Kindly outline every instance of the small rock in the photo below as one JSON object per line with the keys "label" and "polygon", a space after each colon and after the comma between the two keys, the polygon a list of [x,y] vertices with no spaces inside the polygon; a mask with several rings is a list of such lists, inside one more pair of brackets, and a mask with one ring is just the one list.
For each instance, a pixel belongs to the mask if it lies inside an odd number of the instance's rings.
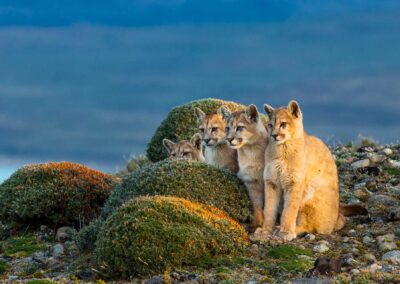
{"label": "small rock", "polygon": [[252,244],[248,249],[248,251],[251,255],[256,256],[259,254],[259,248],[257,244]]}
{"label": "small rock", "polygon": [[393,153],[393,151],[389,148],[385,148],[383,151],[384,154],[388,156],[392,155]]}
{"label": "small rock", "polygon": [[314,241],[316,237],[314,234],[309,233],[309,235],[308,233],[305,237],[306,240],[310,241]]}
{"label": "small rock", "polygon": [[66,226],[62,227],[60,227],[57,231],[56,236],[56,240],[63,242],[65,241],[72,240],[74,236],[77,232],[74,228]]}
{"label": "small rock", "polygon": [[353,269],[349,272],[353,275],[359,275],[361,273],[360,270],[356,269]]}
{"label": "small rock", "polygon": [[375,263],[372,264],[362,269],[363,272],[368,273],[376,273],[377,271],[382,269],[382,266],[379,265]]}
{"label": "small rock", "polygon": [[364,160],[360,160],[352,163],[351,166],[351,167],[355,169],[367,167],[370,165],[370,160],[368,159],[362,159]]}
{"label": "small rock", "polygon": [[247,284],[257,284],[257,281],[253,280],[249,281],[248,280]]}
{"label": "small rock", "polygon": [[391,207],[389,206],[394,206],[398,205],[399,202],[395,199],[392,197],[384,195],[375,195],[370,198],[369,198],[368,202],[370,206],[374,206],[381,205]]}
{"label": "small rock", "polygon": [[389,214],[388,219],[392,221],[400,220],[400,208],[398,207],[394,207],[389,210]]}
{"label": "small rock", "polygon": [[164,282],[163,277],[161,276],[155,276],[151,278],[145,281],[144,280],[144,284],[163,284]]}
{"label": "small rock", "polygon": [[377,261],[376,260],[375,254],[374,256],[372,253],[367,253],[364,255],[364,259],[371,262]]}
{"label": "small rock", "polygon": [[382,155],[373,155],[370,157],[369,158],[371,162],[376,164],[378,163],[382,163],[386,158],[386,156]]}
{"label": "small rock", "polygon": [[400,161],[392,160],[389,159],[389,163],[391,167],[400,168]]}
{"label": "small rock", "polygon": [[55,245],[54,245],[52,249],[52,253],[53,257],[58,258],[64,255],[65,253],[65,249],[63,245],[61,244],[57,244]]}
{"label": "small rock", "polygon": [[382,256],[382,260],[387,261],[394,264],[400,264],[400,251],[398,250],[394,250],[386,253]]}
{"label": "small rock", "polygon": [[382,235],[377,237],[376,240],[377,238],[378,243],[389,242],[393,242],[395,239],[395,235],[393,234],[385,234],[387,235]]}
{"label": "small rock", "polygon": [[357,235],[357,231],[353,229],[352,229],[348,231],[348,235],[351,236],[356,236]]}
{"label": "small rock", "polygon": [[314,246],[313,250],[315,251],[313,252],[323,253],[329,251],[329,247],[324,243],[323,242],[319,244],[315,246]]}
{"label": "small rock", "polygon": [[384,242],[379,244],[379,249],[382,251],[387,251],[395,249],[397,249],[397,246],[395,242]]}
{"label": "small rock", "polygon": [[18,280],[19,278],[19,276],[13,275],[9,276],[8,277],[8,282],[11,283],[14,281]]}
{"label": "small rock", "polygon": [[373,242],[374,242],[373,238],[372,238],[369,236],[364,236],[363,239],[363,243],[367,245],[372,243]]}

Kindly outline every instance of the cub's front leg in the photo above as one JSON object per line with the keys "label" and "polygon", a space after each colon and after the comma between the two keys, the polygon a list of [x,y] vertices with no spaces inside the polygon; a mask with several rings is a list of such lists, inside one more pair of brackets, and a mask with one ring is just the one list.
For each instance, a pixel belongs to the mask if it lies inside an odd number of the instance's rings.
{"label": "cub's front leg", "polygon": [[267,239],[271,236],[273,230],[276,223],[278,212],[280,200],[282,197],[282,193],[280,189],[273,183],[267,180],[264,183],[264,189],[265,187],[264,194],[264,219],[263,226],[257,229],[254,234],[252,238],[254,240],[258,240],[263,241]]}
{"label": "cub's front leg", "polygon": [[252,180],[250,181],[246,181],[245,184],[249,194],[251,200],[253,211],[252,227],[255,228],[261,227],[263,223],[263,212],[264,198],[264,194],[263,181],[256,180]]}
{"label": "cub's front leg", "polygon": [[302,201],[303,191],[302,185],[294,183],[293,185],[283,191],[283,195],[284,201],[283,206],[283,210],[281,218],[281,223],[279,235],[280,238],[285,241],[291,241],[297,237],[296,232],[296,225],[299,209]]}

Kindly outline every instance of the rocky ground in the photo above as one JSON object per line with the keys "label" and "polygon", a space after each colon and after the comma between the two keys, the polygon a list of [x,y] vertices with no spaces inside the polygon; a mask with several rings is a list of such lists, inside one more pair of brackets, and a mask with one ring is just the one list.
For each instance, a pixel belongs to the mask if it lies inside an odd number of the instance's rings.
{"label": "rocky ground", "polygon": [[[355,147],[351,145],[336,147],[333,151],[338,166],[340,177],[341,201],[348,204],[360,203],[370,211],[368,216],[351,217],[343,230],[328,236],[310,234],[303,236],[287,244],[273,243],[262,244],[254,243],[249,247],[246,255],[236,258],[208,259],[202,267],[188,267],[183,270],[174,270],[146,279],[131,279],[133,283],[210,283],[389,283],[400,283],[400,145],[378,146],[364,140],[364,145]],[[76,231],[71,227],[53,228],[42,226],[37,230],[28,229],[19,236],[10,237],[0,243],[0,283],[53,283],[79,283],[83,282],[104,283],[100,267],[95,267],[92,255],[80,253],[74,239]]]}

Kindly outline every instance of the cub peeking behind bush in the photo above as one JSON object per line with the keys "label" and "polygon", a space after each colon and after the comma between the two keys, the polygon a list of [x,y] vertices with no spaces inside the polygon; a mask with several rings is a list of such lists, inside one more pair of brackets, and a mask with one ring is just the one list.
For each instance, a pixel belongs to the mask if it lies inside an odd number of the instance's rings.
{"label": "cub peeking behind bush", "polygon": [[179,141],[178,143],[174,143],[174,142],[168,139],[163,139],[163,144],[165,148],[169,154],[169,158],[175,159],[179,159],[199,161],[205,162],[203,151],[201,143],[201,139],[200,134],[196,133],[191,139],[190,141],[184,140]]}

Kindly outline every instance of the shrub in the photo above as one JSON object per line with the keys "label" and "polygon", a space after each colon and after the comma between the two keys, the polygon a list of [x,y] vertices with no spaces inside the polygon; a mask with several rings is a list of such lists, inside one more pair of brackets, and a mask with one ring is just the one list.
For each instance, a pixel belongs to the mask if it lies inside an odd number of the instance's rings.
{"label": "shrub", "polygon": [[189,103],[176,107],[172,110],[158,128],[147,147],[147,156],[153,163],[164,159],[168,157],[168,154],[163,146],[162,141],[165,138],[169,139],[173,141],[188,140],[198,131],[197,126],[198,127],[196,118],[194,114],[194,109],[198,107],[203,110],[207,115],[217,111],[221,106],[225,106],[229,111],[236,111],[243,110],[245,106],[232,102],[230,102],[217,99],[203,99],[201,100],[193,101]]}
{"label": "shrub", "polygon": [[80,251],[92,251],[95,247],[95,243],[97,240],[98,235],[101,229],[104,224],[104,220],[100,218],[98,218],[86,226],[81,229],[77,235],[75,241]]}
{"label": "shrub", "polygon": [[245,187],[237,177],[228,171],[211,166],[201,162],[177,160],[166,160],[151,164],[143,167],[131,174],[124,177],[119,185],[114,188],[103,209],[104,216],[107,216],[129,199],[143,195],[159,195],[174,196],[211,205],[223,210],[236,220],[243,222],[247,221],[250,215],[250,204]]}
{"label": "shrub", "polygon": [[86,167],[81,165],[67,162],[51,163],[32,165],[26,166],[16,171],[10,178],[0,185],[0,219],[9,222],[34,223],[69,224],[75,222],[87,222],[99,215],[101,208],[117,181],[114,177]]}
{"label": "shrub", "polygon": [[235,255],[242,252],[249,242],[246,232],[241,226],[219,209],[193,202],[180,198],[172,197],[154,196],[152,197],[138,197],[128,202],[107,219],[96,244],[96,255],[98,263],[107,270],[108,277],[117,278],[127,278],[131,276],[140,276],[160,273],[171,268],[176,268],[186,265],[193,265],[201,263],[203,259],[224,255]]}
{"label": "shrub", "polygon": [[139,156],[132,155],[127,162],[126,168],[120,171],[116,174],[118,177],[122,177],[146,165],[151,163],[146,156],[142,155],[137,155]]}

